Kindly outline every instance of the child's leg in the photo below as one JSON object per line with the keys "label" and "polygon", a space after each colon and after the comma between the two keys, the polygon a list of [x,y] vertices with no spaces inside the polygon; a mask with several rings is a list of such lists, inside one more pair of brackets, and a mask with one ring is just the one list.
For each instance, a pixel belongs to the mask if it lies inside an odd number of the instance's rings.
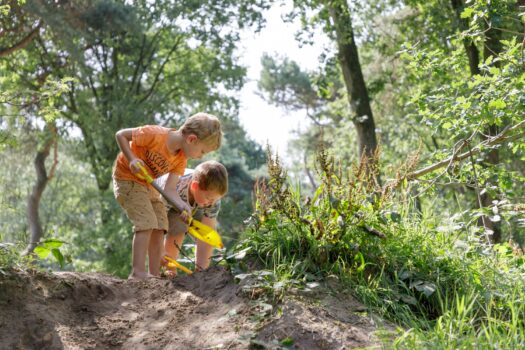
{"label": "child's leg", "polygon": [[213,251],[213,247],[210,245],[206,243],[199,240],[196,240],[196,270],[199,271],[203,270],[208,268],[211,260],[211,256]]}
{"label": "child's leg", "polygon": [[167,255],[173,259],[177,259],[179,254],[179,250],[182,246],[183,241],[185,237],[185,233],[183,232],[176,232],[178,233],[171,234],[167,234],[164,240],[164,247],[166,254]]}
{"label": "child's leg", "polygon": [[[182,246],[187,230],[187,225],[180,219],[180,214],[172,209],[170,209],[167,214],[168,218],[168,230],[164,240],[164,248],[165,254],[173,259],[177,259],[179,254],[179,250]],[[170,276],[176,276],[176,269],[172,269]]]}
{"label": "child's leg", "polygon": [[144,230],[135,232],[132,245],[132,270],[129,278],[144,278],[148,277],[148,273],[146,272],[145,265],[146,256],[151,234],[151,230]]}
{"label": "child's leg", "polygon": [[188,225],[180,219],[180,213],[174,210],[175,209],[170,209],[167,214],[168,222],[168,230],[164,242],[164,246],[165,252],[170,258],[177,259],[186,233],[188,229]]}
{"label": "child's leg", "polygon": [[148,248],[149,262],[149,272],[154,276],[160,276],[160,269],[162,258],[164,247],[163,249],[164,234],[168,229],[167,209],[159,194],[156,190],[150,188],[150,200],[156,216],[157,222],[156,228],[152,230],[152,233]]}
{"label": "child's leg", "polygon": [[129,278],[140,278],[151,277],[146,271],[146,256],[148,251],[152,229],[158,228],[158,222],[150,197],[151,197],[150,190],[145,186],[132,181],[113,179],[115,197],[125,211],[127,216],[133,224],[134,236],[132,246],[132,270]]}
{"label": "child's leg", "polygon": [[165,231],[156,229],[152,230],[151,237],[149,243],[148,249],[149,265],[149,273],[155,276],[160,276],[160,269],[161,257],[163,250],[162,245]]}

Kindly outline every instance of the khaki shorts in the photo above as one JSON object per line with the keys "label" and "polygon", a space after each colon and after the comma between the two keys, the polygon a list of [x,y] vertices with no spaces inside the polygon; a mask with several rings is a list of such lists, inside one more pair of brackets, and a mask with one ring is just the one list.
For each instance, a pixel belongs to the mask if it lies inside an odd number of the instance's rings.
{"label": "khaki shorts", "polygon": [[[174,209],[169,209],[167,216],[168,216],[169,227],[167,233],[173,235],[180,234],[181,232],[186,233],[188,232],[188,225],[182,220],[180,216],[180,212]],[[198,220],[202,220],[203,214],[201,210],[197,210],[193,217],[194,219]]]}
{"label": "khaki shorts", "polygon": [[134,232],[154,229],[166,231],[168,229],[167,210],[165,204],[160,200],[160,195],[153,187],[145,186],[133,181],[113,179],[114,191],[115,198],[125,211],[127,216],[133,224],[133,228]]}

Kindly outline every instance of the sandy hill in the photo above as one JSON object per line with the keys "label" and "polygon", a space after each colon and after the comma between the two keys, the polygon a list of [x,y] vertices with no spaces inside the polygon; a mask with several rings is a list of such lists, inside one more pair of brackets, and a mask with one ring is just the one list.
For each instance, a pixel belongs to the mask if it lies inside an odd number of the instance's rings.
{"label": "sandy hill", "polygon": [[377,329],[374,321],[352,297],[333,286],[322,284],[310,291],[290,291],[278,303],[272,302],[256,279],[249,277],[238,283],[226,268],[214,267],[206,271],[172,279],[152,279],[145,281],[133,281],[120,279],[103,274],[60,272],[55,273],[15,272],[0,276],[0,349],[309,349],[332,349],[377,348],[379,344],[375,336]]}

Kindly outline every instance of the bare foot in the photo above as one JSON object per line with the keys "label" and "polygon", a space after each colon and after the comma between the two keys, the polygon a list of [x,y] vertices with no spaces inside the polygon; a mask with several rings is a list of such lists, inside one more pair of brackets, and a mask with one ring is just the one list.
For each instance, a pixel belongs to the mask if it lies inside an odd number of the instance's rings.
{"label": "bare foot", "polygon": [[173,279],[177,277],[177,271],[175,270],[167,269],[165,272],[166,277],[169,279]]}
{"label": "bare foot", "polygon": [[140,272],[132,271],[128,278],[130,280],[142,280],[154,277],[156,277],[146,272]]}

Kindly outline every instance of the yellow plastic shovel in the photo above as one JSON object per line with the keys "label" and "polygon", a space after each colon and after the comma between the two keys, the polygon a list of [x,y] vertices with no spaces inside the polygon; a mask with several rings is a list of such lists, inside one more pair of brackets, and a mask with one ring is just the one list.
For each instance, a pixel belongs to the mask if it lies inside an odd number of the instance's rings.
{"label": "yellow plastic shovel", "polygon": [[179,269],[183,271],[188,274],[192,274],[192,271],[187,268],[173,259],[166,255],[164,257],[168,262],[167,266],[172,268],[174,267]]}
{"label": "yellow plastic shovel", "polygon": [[220,249],[224,248],[220,235],[214,230],[210,227],[194,219],[190,219],[190,223],[188,228],[188,232],[193,236],[198,239],[212,246]]}

